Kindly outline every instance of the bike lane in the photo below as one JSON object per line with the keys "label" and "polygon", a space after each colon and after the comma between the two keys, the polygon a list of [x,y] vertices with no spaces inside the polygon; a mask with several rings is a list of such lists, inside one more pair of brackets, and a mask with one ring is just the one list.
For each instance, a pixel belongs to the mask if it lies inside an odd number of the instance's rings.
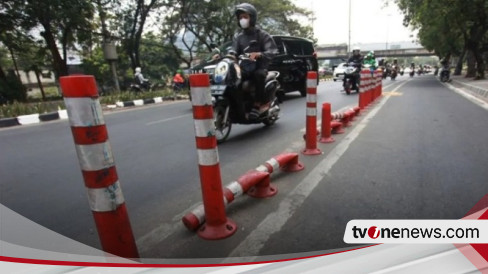
{"label": "bike lane", "polygon": [[[386,89],[383,98],[372,106],[355,124],[341,141],[349,144],[339,144],[331,150],[325,145],[318,145],[326,153],[321,157],[334,162],[319,163],[315,169],[316,177],[306,176],[303,181],[315,180],[307,190],[310,194],[301,206],[292,212],[288,212],[290,216],[278,231],[269,235],[259,249],[261,255],[307,252],[328,253],[323,251],[353,247],[342,242],[347,222],[353,219],[460,219],[488,192],[487,179],[488,145],[482,136],[488,136],[488,112],[441,85],[436,79],[428,75],[412,79],[402,85]],[[244,247],[255,245],[258,238],[251,235],[232,254],[241,256],[246,254]],[[289,195],[300,195],[304,192],[300,190]],[[266,219],[259,225],[265,228]],[[340,155],[334,159],[333,154]]]}

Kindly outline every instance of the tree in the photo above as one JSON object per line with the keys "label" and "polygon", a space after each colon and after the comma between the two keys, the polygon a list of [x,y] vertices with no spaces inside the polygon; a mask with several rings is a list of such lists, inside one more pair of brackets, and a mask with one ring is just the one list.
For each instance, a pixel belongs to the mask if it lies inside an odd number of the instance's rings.
{"label": "tree", "polygon": [[[186,0],[166,0],[164,4],[168,12],[164,19],[164,25],[162,25],[162,35],[168,39],[173,45],[175,52],[183,62],[190,66],[194,58],[194,53],[209,52],[212,48],[212,44],[220,45],[227,41],[231,41],[238,28],[234,12],[236,1],[231,0],[198,1]],[[309,16],[310,12],[295,5],[289,0],[254,0],[248,2],[255,6],[258,11],[258,25],[271,34],[282,35],[292,35],[313,39],[311,26],[302,26],[299,22],[298,17],[303,16]],[[182,47],[186,49],[182,54],[180,50]]]}
{"label": "tree", "polygon": [[[67,63],[67,52],[69,48],[73,48],[76,42],[82,42],[87,39],[91,35],[93,14],[94,10],[91,1],[85,0],[51,0],[47,1],[27,0],[22,1],[11,1],[17,4],[7,6],[7,12],[13,12],[21,6],[22,12],[18,27],[28,31],[41,27],[40,35],[44,40],[46,48],[50,51],[53,60],[52,63],[56,76],[64,76],[68,74]],[[61,47],[62,53],[60,53],[58,43]]]}
{"label": "tree", "polygon": [[130,59],[131,63],[133,69],[141,65],[140,54],[139,50],[143,32],[148,17],[152,11],[160,6],[160,1],[156,0],[137,0],[129,3],[128,7],[121,10],[123,21],[122,29],[119,30],[123,41],[123,47]]}
{"label": "tree", "polygon": [[404,14],[404,25],[410,25],[419,30],[419,38],[422,45],[429,49],[434,49],[436,53],[443,57],[453,55],[464,56],[464,52],[468,51],[468,56],[472,55],[476,62],[476,70],[475,74],[476,78],[484,78],[485,64],[483,58],[484,46],[487,42],[488,22],[488,2],[484,0],[473,0],[469,1],[455,0],[432,0],[428,1],[416,0],[395,0],[395,1]]}

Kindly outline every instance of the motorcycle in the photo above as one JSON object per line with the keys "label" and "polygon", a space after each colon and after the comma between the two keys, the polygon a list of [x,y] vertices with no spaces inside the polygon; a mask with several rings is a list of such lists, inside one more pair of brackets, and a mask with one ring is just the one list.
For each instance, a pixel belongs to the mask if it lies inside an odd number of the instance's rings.
{"label": "motorcycle", "polygon": [[360,65],[356,63],[352,62],[350,63],[349,63],[344,72],[344,80],[343,84],[344,90],[348,95],[350,94],[353,86],[355,85],[356,87],[356,91],[359,92],[359,79]]}
{"label": "motorcycle", "polygon": [[398,73],[397,72],[397,67],[395,66],[393,67],[392,67],[390,75],[391,79],[391,80],[395,80],[395,77],[396,79]]}
{"label": "motorcycle", "polygon": [[140,84],[134,83],[130,84],[130,91],[133,92],[138,92],[151,91],[152,89],[152,84],[147,80],[144,81],[144,82]]}
{"label": "motorcycle", "polygon": [[440,72],[440,80],[443,82],[448,82],[450,79],[450,70],[449,68],[444,66],[444,68],[443,66]]}
{"label": "motorcycle", "polygon": [[206,72],[211,72],[211,84],[210,88],[213,102],[215,128],[217,142],[221,143],[225,141],[229,135],[233,124],[257,124],[262,123],[268,126],[273,125],[279,118],[280,107],[276,96],[276,92],[280,87],[278,80],[279,72],[275,71],[269,71],[265,81],[265,90],[270,100],[270,108],[261,114],[255,119],[249,119],[246,114],[250,112],[254,105],[255,91],[254,83],[249,80],[242,81],[243,67],[256,61],[252,61],[246,51],[257,42],[251,41],[250,46],[243,50],[245,53],[236,59],[234,55],[229,55],[225,56],[215,65],[208,66],[204,68]]}
{"label": "motorcycle", "polygon": [[415,69],[413,68],[411,68],[410,74],[409,72],[410,77],[413,77],[415,74]]}

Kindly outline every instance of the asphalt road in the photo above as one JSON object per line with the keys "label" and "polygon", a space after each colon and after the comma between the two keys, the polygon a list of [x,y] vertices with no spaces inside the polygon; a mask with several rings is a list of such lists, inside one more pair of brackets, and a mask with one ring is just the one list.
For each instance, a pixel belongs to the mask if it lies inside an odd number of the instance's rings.
{"label": "asphalt road", "polygon": [[[396,81],[384,80],[385,91],[395,90],[383,104],[377,104],[368,112],[376,115],[363,115],[345,135],[336,136],[336,143],[319,146],[325,154],[318,156],[299,156],[307,169],[298,173],[273,175],[272,181],[279,187],[278,195],[262,200],[243,197],[229,206],[228,215],[239,225],[235,236],[219,241],[205,241],[183,227],[179,219],[201,201],[200,186],[190,102],[179,102],[114,112],[106,115],[106,122],[120,180],[140,253],[144,258],[221,258],[317,251],[348,247],[342,240],[346,222],[355,218],[460,218],[487,192],[488,162],[488,146],[483,136],[488,136],[488,115],[486,111],[447,89],[430,75],[410,79],[404,75]],[[89,208],[69,126],[67,120],[0,130],[0,202],[20,214],[46,227],[78,241],[99,248],[98,237]],[[272,127],[257,125],[234,127],[227,142],[219,146],[222,181],[226,184],[284,150],[297,152],[304,147],[301,130],[305,127],[305,98],[291,92],[282,106],[281,119]],[[357,94],[344,95],[338,82],[322,82],[318,89],[318,102],[330,102],[334,111],[357,104]],[[307,176],[315,172],[321,176],[315,185]],[[325,161],[333,164],[320,172]]]}

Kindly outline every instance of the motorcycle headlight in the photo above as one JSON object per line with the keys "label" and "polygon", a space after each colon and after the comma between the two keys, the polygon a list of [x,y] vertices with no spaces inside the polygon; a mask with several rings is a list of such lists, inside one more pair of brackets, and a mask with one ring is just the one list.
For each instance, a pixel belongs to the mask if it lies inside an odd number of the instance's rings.
{"label": "motorcycle headlight", "polygon": [[226,62],[220,62],[215,69],[214,80],[216,84],[218,84],[222,83],[225,79],[229,70],[229,64]]}

